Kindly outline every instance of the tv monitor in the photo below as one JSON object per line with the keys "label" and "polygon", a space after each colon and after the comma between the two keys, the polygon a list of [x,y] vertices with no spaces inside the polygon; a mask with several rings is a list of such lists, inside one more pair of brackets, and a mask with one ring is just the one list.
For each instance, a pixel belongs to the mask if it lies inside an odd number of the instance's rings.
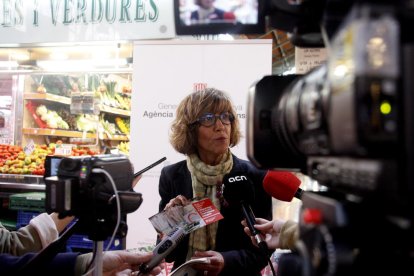
{"label": "tv monitor", "polygon": [[[265,32],[264,0],[246,0],[242,1],[226,0],[174,0],[174,8],[175,26],[177,35],[186,35],[231,34],[261,34]],[[209,11],[201,8],[202,1],[212,2],[212,6]]]}

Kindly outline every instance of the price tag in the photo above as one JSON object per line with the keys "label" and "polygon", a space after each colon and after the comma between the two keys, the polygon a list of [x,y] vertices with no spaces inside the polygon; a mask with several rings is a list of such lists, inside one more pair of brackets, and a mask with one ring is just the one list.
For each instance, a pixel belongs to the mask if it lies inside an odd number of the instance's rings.
{"label": "price tag", "polygon": [[32,155],[30,154],[34,151],[35,147],[35,144],[33,140],[30,140],[28,144],[25,146],[23,150],[24,152],[27,156]]}
{"label": "price tag", "polygon": [[72,151],[73,145],[69,144],[56,144],[55,149],[55,155],[64,156],[68,156],[72,155]]}
{"label": "price tag", "polygon": [[95,96],[94,92],[72,92],[71,95],[71,103],[70,108],[71,114],[99,114],[100,111],[98,107],[97,100]]}

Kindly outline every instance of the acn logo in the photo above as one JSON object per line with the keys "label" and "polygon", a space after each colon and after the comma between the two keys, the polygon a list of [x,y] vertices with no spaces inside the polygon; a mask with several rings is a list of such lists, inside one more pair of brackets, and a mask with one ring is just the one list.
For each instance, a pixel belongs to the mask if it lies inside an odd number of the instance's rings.
{"label": "acn logo", "polygon": [[247,177],[245,176],[234,176],[236,177],[231,177],[227,180],[230,182],[235,182],[245,180],[247,181]]}

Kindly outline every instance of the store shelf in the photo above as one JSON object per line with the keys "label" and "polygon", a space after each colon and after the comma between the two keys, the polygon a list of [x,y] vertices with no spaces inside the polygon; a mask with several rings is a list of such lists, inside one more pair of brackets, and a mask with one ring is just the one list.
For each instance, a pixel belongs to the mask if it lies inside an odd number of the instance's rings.
{"label": "store shelf", "polygon": [[24,99],[27,100],[44,100],[48,101],[61,103],[69,105],[71,103],[71,99],[68,97],[61,96],[52,94],[44,93],[38,93],[35,92],[31,93],[25,93],[24,95]]}
{"label": "store shelf", "polygon": [[[23,128],[21,132],[25,135],[29,135],[52,136],[66,137],[75,138],[96,138],[98,134],[94,133],[88,133],[77,131],[72,131],[56,129],[40,128]],[[108,135],[106,134],[102,137],[99,138],[105,140],[124,141],[129,141],[129,136],[125,135]]]}
{"label": "store shelf", "polygon": [[130,116],[131,114],[132,113],[128,110],[125,110],[111,107],[104,105],[99,105],[100,111],[102,112],[111,113],[117,115]]}
{"label": "store shelf", "polygon": [[97,133],[86,133],[78,131],[72,131],[56,129],[40,128],[22,128],[22,133],[26,135],[35,135],[54,136],[58,136],[76,138],[96,138]]}
{"label": "store shelf", "polygon": [[9,189],[25,190],[36,191],[43,191],[45,190],[45,186],[43,176],[35,175],[31,175],[9,174],[0,174],[0,190]]}
{"label": "store shelf", "polygon": [[[29,93],[25,93],[24,95],[24,99],[27,100],[40,100],[59,103],[70,105],[72,100],[68,97],[61,96],[52,94],[44,93],[31,92]],[[130,116],[131,114],[130,110],[128,110],[120,109],[100,104],[99,107],[101,112],[109,113],[117,115],[126,116]]]}

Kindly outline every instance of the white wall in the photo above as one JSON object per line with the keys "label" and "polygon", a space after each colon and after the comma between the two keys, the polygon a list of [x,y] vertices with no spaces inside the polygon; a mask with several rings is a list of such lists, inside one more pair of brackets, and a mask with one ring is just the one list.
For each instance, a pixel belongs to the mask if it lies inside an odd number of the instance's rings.
{"label": "white wall", "polygon": [[[132,103],[130,151],[130,158],[137,171],[166,155],[167,160],[145,173],[135,189],[143,194],[144,201],[137,211],[129,215],[127,220],[129,228],[127,238],[127,248],[134,248],[155,244],[156,233],[149,221],[149,217],[157,213],[160,198],[158,192],[158,183],[160,171],[163,166],[185,159],[185,156],[174,151],[169,142],[168,138],[169,128],[175,114],[176,107],[183,97],[193,91],[194,84],[203,83],[227,92],[231,97],[239,115],[242,116],[240,120],[242,132],[245,132],[247,93],[251,84],[266,75],[270,75],[272,68],[272,40],[252,40],[216,41],[169,40],[165,41],[141,41],[135,43],[133,56],[134,60]],[[244,137],[239,145],[232,151],[239,157],[246,159],[245,140]],[[160,117],[149,117],[149,113],[163,113]]]}

